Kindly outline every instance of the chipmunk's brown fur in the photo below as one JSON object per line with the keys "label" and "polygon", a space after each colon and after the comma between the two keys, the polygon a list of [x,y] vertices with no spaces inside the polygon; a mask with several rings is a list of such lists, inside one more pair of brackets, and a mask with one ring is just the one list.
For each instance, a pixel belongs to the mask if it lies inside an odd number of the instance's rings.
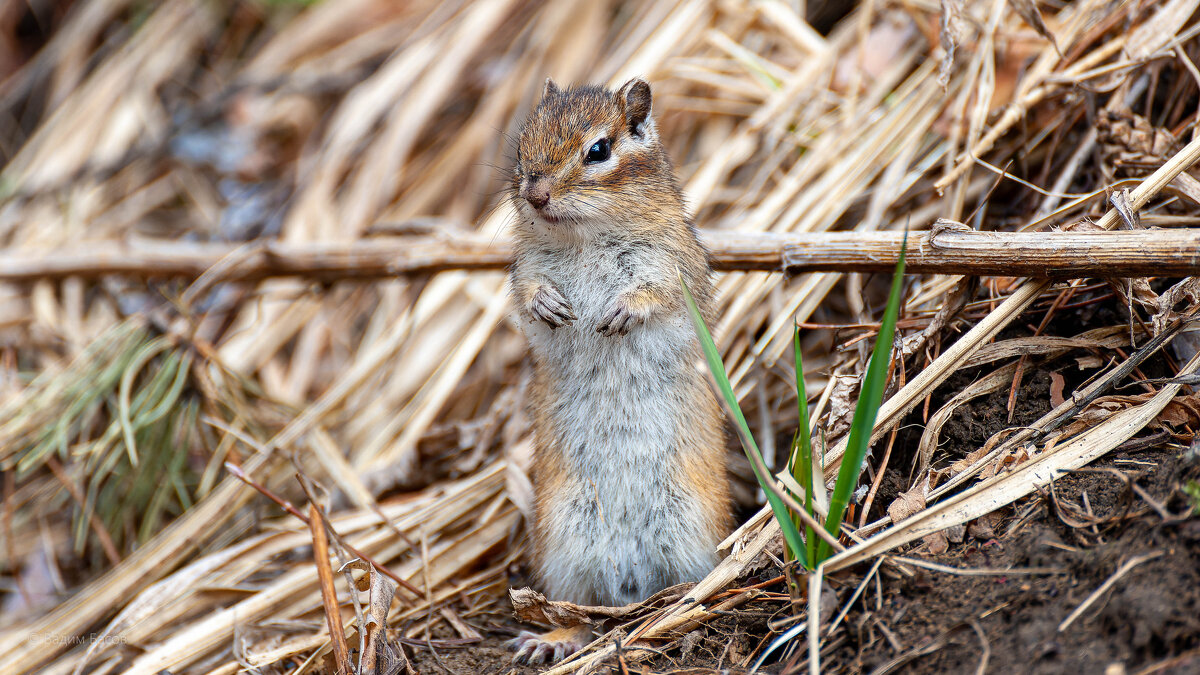
{"label": "chipmunk's brown fur", "polygon": [[[514,229],[516,256],[511,272],[512,294],[533,355],[535,378],[530,398],[535,436],[534,479],[536,502],[533,534],[535,574],[551,600],[614,605],[636,602],[669,585],[701,579],[717,561],[715,548],[730,528],[730,510],[722,417],[703,374],[696,366],[702,357],[679,285],[681,275],[710,320],[712,288],[707,257],[687,217],[678,183],[651,116],[651,93],[648,83],[635,78],[615,92],[588,86],[561,90],[548,80],[543,98],[521,131],[513,187],[519,220]],[[519,656],[536,660],[578,648],[579,632],[564,638],[561,632],[518,640]]]}

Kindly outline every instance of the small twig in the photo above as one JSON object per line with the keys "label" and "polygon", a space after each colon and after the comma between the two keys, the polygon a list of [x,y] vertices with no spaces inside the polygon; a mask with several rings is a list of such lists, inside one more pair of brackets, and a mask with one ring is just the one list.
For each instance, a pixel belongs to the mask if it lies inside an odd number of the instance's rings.
{"label": "small twig", "polygon": [[823,566],[819,565],[809,576],[808,592],[809,591],[807,634],[809,651],[809,675],[820,675],[820,603],[821,589],[824,573]]}
{"label": "small twig", "polygon": [[859,523],[859,528],[864,527],[878,489],[882,482],[882,479],[888,465],[893,446],[899,430],[899,425],[893,428],[878,469],[877,469],[875,478],[863,503]]}
{"label": "small twig", "polygon": [[1058,627],[1058,632],[1063,632],[1088,608],[1097,601],[1102,594],[1110,588],[1123,576],[1135,567],[1148,561],[1164,555],[1165,551],[1157,551],[1132,558],[1123,564],[1103,583],[1084,600]]}
{"label": "small twig", "polygon": [[[274,502],[288,513],[297,518],[307,525],[311,526],[309,518],[300,512],[289,502],[275,495],[272,491],[243,472],[240,468],[227,461],[224,466],[230,473]],[[343,540],[336,530],[333,535],[340,545],[350,553],[366,562],[418,597],[423,597],[422,592],[375,560]]]}
{"label": "small twig", "polygon": [[623,646],[620,638],[618,636],[614,642],[620,675],[629,675],[628,668],[624,656]]}
{"label": "small twig", "polygon": [[976,620],[972,619],[969,624],[979,638],[982,644],[982,653],[979,665],[976,670],[976,675],[984,675],[987,671],[987,666],[990,659],[990,644],[982,628]]}
{"label": "small twig", "polygon": [[[355,611],[356,625],[360,627],[359,634],[358,660],[355,672],[361,672],[363,660],[367,655],[367,635],[366,624],[358,594],[354,592],[356,586],[352,572],[344,557],[346,553],[344,546],[337,552],[340,568],[350,590],[349,596]],[[322,523],[325,533],[336,536],[336,532],[329,523],[329,519],[321,506],[314,489],[315,482],[302,472],[298,472],[295,476],[309,503],[310,521],[318,520]],[[319,560],[327,564],[328,552]],[[335,540],[341,545],[343,540],[338,536]],[[322,593],[324,600],[325,588],[322,584]],[[323,545],[327,550],[329,545],[324,541]],[[332,585],[328,589],[333,592]],[[344,633],[341,638],[344,643]]]}
{"label": "small twig", "polygon": [[1099,538],[1101,535],[1098,527],[1096,524],[1096,518],[1095,513],[1091,506],[1090,499],[1087,490],[1083,490],[1081,494],[1081,499],[1085,514],[1086,514],[1092,523],[1090,526],[1092,534]]}
{"label": "small twig", "polygon": [[1065,572],[1064,568],[1048,567],[1014,568],[1007,569],[995,568],[958,568],[922,560],[899,556],[884,556],[896,562],[934,571],[964,576],[997,576],[1020,575],[1043,575],[1060,574]]}
{"label": "small twig", "polygon": [[314,563],[317,569],[324,611],[329,632],[334,661],[339,675],[349,675],[352,671],[335,587],[333,581],[333,574],[329,561],[329,554],[325,523],[315,503],[309,503],[309,525],[312,536]]}
{"label": "small twig", "polygon": [[831,635],[840,624],[865,589],[870,580],[875,576],[879,568],[885,559],[885,556],[881,556],[876,559],[871,568],[858,585],[853,593],[834,620],[826,630],[826,635]]}
{"label": "small twig", "polygon": [[1172,522],[1184,519],[1190,517],[1190,509],[1186,509],[1182,517],[1173,515],[1167,510],[1166,506],[1154,498],[1135,482],[1131,481],[1130,485],[1135,493],[1153,509],[1165,522]]}

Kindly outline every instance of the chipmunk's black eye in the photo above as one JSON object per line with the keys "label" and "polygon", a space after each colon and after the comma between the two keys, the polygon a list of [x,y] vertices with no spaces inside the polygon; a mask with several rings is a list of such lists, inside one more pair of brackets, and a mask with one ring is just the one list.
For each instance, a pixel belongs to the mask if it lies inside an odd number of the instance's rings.
{"label": "chipmunk's black eye", "polygon": [[610,156],[610,141],[606,138],[602,138],[594,143],[589,149],[585,158],[585,163],[593,163],[606,161]]}

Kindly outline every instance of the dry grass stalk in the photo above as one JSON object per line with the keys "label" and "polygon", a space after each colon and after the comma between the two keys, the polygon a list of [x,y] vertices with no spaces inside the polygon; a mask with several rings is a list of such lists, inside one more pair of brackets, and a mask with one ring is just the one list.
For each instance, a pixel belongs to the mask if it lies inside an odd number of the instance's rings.
{"label": "dry grass stalk", "polygon": [[[183,244],[138,246],[97,244],[86,248],[51,251],[37,258],[26,255],[0,256],[0,282],[25,283],[34,281],[124,276],[141,279],[202,278],[205,287],[217,283],[261,281],[273,277],[299,277],[316,283],[426,275],[449,270],[499,270],[511,263],[511,248],[508,240],[471,235],[441,236],[392,241],[375,239],[341,244],[283,244],[267,241],[244,246]],[[1187,276],[1200,271],[1200,237],[1190,230],[1142,230],[1130,232],[980,232],[943,221],[938,230],[911,234],[907,265],[910,273],[1077,278],[1095,276],[1130,277],[1157,275]],[[814,272],[883,272],[895,268],[904,232],[762,233],[751,235],[716,231],[703,234],[716,271],[784,271],[791,275]]]}

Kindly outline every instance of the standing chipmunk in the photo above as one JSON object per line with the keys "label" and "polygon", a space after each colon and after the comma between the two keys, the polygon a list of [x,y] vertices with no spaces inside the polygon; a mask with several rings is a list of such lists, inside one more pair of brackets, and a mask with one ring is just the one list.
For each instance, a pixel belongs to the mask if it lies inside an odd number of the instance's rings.
{"label": "standing chipmunk", "polygon": [[[702,371],[695,366],[702,356],[679,283],[681,274],[709,320],[713,293],[707,256],[685,212],[681,191],[651,115],[651,88],[643,79],[632,79],[615,92],[592,85],[563,90],[547,79],[543,98],[520,131],[513,185],[517,215],[510,289],[532,353],[535,375],[530,395],[535,445],[533,476],[536,500],[532,535],[534,576],[550,599],[585,604],[621,605],[642,600],[669,585],[702,579],[717,563],[716,547],[730,529],[731,505],[726,474],[723,418]],[[525,632],[513,642],[520,662],[562,659],[591,640],[587,626],[538,634]]]}

